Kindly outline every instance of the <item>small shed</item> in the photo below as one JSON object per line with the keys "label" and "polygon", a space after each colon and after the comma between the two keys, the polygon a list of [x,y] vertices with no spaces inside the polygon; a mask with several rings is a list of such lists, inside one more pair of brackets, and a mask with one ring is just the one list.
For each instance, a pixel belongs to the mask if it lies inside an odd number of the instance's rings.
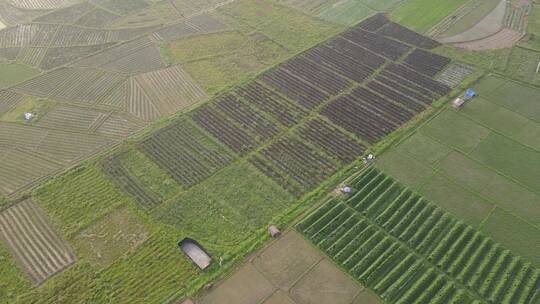
{"label": "small shed", "polygon": [[194,240],[189,238],[185,238],[178,244],[183,253],[187,255],[198,267],[202,270],[206,269],[210,264],[212,260],[211,256],[206,251],[198,242]]}
{"label": "small shed", "polygon": [[269,225],[268,231],[271,236],[275,238],[279,237],[281,235],[281,231],[276,227],[278,226],[272,225],[270,227]]}

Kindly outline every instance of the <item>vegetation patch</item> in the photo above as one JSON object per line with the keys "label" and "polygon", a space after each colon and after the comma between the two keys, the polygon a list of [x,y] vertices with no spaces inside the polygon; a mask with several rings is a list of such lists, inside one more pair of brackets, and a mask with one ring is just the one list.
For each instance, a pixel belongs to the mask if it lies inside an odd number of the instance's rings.
{"label": "vegetation patch", "polygon": [[446,1],[444,0],[409,0],[404,2],[390,14],[392,19],[419,32],[424,32],[436,24],[445,17],[465,3],[467,0]]}
{"label": "vegetation patch", "polygon": [[122,208],[111,213],[86,229],[82,230],[73,240],[74,246],[78,254],[91,263],[100,267],[104,267],[109,265],[119,257],[128,254],[144,242],[149,236],[149,232],[144,223],[140,221],[135,213],[126,208]]}
{"label": "vegetation patch", "polygon": [[23,65],[11,63],[0,63],[0,88],[4,88],[9,87],[20,82],[28,79],[40,73],[39,70]]}

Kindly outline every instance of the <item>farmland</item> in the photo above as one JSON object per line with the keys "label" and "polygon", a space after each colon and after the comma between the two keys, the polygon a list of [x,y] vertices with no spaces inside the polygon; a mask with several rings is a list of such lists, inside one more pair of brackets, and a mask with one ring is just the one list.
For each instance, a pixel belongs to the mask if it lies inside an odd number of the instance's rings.
{"label": "farmland", "polygon": [[[539,261],[530,243],[519,246],[507,236],[510,230],[515,238],[527,243],[535,233],[529,233],[538,227],[538,209],[535,202],[539,201],[538,190],[538,178],[534,176],[539,157],[538,150],[538,116],[535,109],[539,91],[499,77],[487,76],[476,85],[482,97],[465,106],[464,111],[456,112],[449,109],[444,111],[380,159],[379,164],[383,169],[420,192],[426,197],[468,223],[476,226],[496,240],[537,265]],[[522,94],[517,103],[509,102],[509,94]],[[500,218],[502,223],[513,223],[503,230],[495,228]],[[460,192],[460,196],[448,195],[454,192]]]}
{"label": "farmland", "polygon": [[470,303],[474,302],[505,303],[530,303],[540,282],[540,270],[469,226],[464,224],[421,196],[403,186],[384,173],[374,169],[370,169],[355,178],[349,184],[355,189],[346,199],[332,198],[298,224],[297,228],[315,245],[325,252],[340,266],[364,285],[375,291],[383,300],[393,303],[417,303],[424,300],[434,303]]}
{"label": "farmland", "polygon": [[[533,68],[535,59],[534,38],[509,49],[486,51],[500,38],[520,38],[535,27],[528,14],[533,5],[524,0],[496,6],[503,30],[479,42],[475,52],[436,40],[449,33],[461,34],[487,15],[492,3],[479,5],[478,1],[352,0],[335,1],[273,0],[200,1],[178,0],[33,0],[0,2],[0,20],[7,25],[0,32],[0,79],[6,75],[0,91],[0,271],[9,282],[0,282],[0,303],[191,303],[329,303],[536,303],[540,286],[539,228],[539,92]],[[212,259],[208,268],[200,271],[179,246],[185,238],[195,240]],[[470,85],[480,94],[458,111],[445,104]],[[268,225],[275,224],[284,234],[269,243]],[[17,70],[17,77],[8,77],[3,68]],[[518,40],[503,39],[509,48]],[[462,23],[450,20],[457,13]]]}

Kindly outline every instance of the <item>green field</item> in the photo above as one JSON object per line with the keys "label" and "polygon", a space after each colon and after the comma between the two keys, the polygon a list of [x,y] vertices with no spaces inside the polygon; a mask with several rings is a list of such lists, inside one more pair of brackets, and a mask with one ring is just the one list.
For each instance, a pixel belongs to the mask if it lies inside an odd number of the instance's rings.
{"label": "green field", "polygon": [[468,1],[466,0],[447,1],[443,0],[409,0],[404,2],[389,14],[394,21],[411,28],[419,32],[424,32],[429,29],[440,21],[445,17]]}
{"label": "green field", "polygon": [[9,251],[5,248],[3,244],[0,244],[0,272],[2,275],[2,280],[0,284],[0,296],[1,302],[7,303],[14,300],[20,294],[29,290],[31,286],[31,284],[27,277],[23,274],[15,263]]}
{"label": "green field", "polygon": [[[540,229],[540,199],[539,178],[540,151],[536,150],[539,138],[537,132],[528,133],[539,128],[534,112],[540,91],[525,87],[504,79],[487,76],[475,85],[480,95],[459,111],[447,109],[425,124],[410,136],[379,158],[378,166],[421,193],[426,197],[469,224],[479,227],[496,240],[539,266],[540,256],[533,253],[527,244],[540,241],[538,231],[534,234],[534,229]],[[512,242],[509,233],[503,233],[504,229],[494,228],[512,226]],[[512,91],[521,98],[511,98]]]}
{"label": "green field", "polygon": [[[458,73],[459,63],[475,68],[463,82],[451,88],[435,81],[446,71],[438,67],[437,57],[417,63],[408,60],[420,52],[414,36],[394,37],[352,31],[333,38],[364,19],[379,13],[422,34],[452,18],[459,8],[473,0],[121,0],[87,1],[64,10],[17,10],[8,36],[0,29],[0,52],[19,62],[50,62],[62,59],[67,62],[26,82],[41,71],[29,66],[0,61],[0,134],[0,172],[1,180],[0,219],[0,304],[145,303],[183,304],[187,296],[198,300],[226,285],[219,281],[244,265],[255,268],[263,280],[271,281],[268,295],[248,304],[283,302],[286,293],[296,302],[340,302],[364,304],[360,289],[375,303],[407,304],[448,303],[533,304],[540,292],[540,217],[540,77],[535,68],[540,60],[538,3],[529,19],[529,39],[510,49],[473,52],[442,45],[432,51],[449,58],[450,71]],[[271,248],[268,226],[275,223],[287,236],[299,231],[313,246],[307,250],[282,248],[277,250],[296,265],[286,267],[273,255],[266,256],[272,263],[262,270],[257,248]],[[178,247],[184,238],[195,239],[213,259],[208,269],[200,270]],[[443,36],[461,33],[487,14],[498,1],[484,1],[447,30]],[[480,94],[458,111],[445,103],[470,86]],[[350,295],[331,285],[332,274],[351,281]],[[274,278],[291,278],[281,299]],[[33,210],[9,208],[27,199],[40,207]],[[321,263],[307,263],[309,250],[317,250]],[[176,108],[192,95],[199,96],[198,103]],[[69,263],[58,257],[51,245],[61,247]],[[38,114],[29,124],[21,118],[26,111]],[[15,5],[0,4],[0,16]],[[392,48],[391,39],[410,46]],[[376,154],[373,162],[361,159],[371,153]],[[23,5],[48,2],[52,0],[31,0]],[[397,64],[425,74],[422,78]],[[344,195],[342,186],[352,187],[352,193]],[[232,299],[245,295],[229,293]],[[323,262],[328,271],[317,269]],[[308,53],[303,51],[324,44]]]}
{"label": "green field", "polygon": [[287,210],[291,205],[293,197],[257,171],[249,163],[241,163],[225,169],[204,182],[194,187],[169,201],[152,211],[153,216],[163,222],[171,225],[205,243],[223,246],[234,246],[253,234],[253,232],[268,223],[274,217]]}
{"label": "green field", "polygon": [[20,82],[30,78],[40,73],[40,71],[34,68],[27,66],[19,64],[9,63],[4,63],[0,62],[0,89],[3,88],[9,87]]}

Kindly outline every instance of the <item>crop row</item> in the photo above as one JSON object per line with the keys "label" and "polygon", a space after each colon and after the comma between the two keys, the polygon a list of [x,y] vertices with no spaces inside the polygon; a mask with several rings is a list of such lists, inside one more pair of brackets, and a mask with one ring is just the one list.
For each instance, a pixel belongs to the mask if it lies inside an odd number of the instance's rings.
{"label": "crop row", "polygon": [[398,24],[393,22],[389,22],[377,31],[378,33],[398,40],[420,48],[431,49],[435,48],[441,45],[440,43],[428,37],[422,35]]}
{"label": "crop row", "polygon": [[161,113],[172,114],[182,109],[206,98],[206,94],[198,85],[188,73],[184,71],[179,65],[163,69],[140,74],[134,77],[151,99]]}
{"label": "crop row", "polygon": [[394,89],[389,83],[381,82],[377,80],[368,82],[367,87],[374,92],[398,104],[400,104],[404,107],[415,113],[419,113],[426,109],[426,105]]}
{"label": "crop row", "polygon": [[392,63],[386,67],[385,70],[386,71],[394,74],[413,83],[415,87],[419,87],[423,89],[423,90],[427,90],[439,96],[442,96],[450,92],[450,88],[447,86],[436,81],[429,77],[419,73],[414,70],[409,68],[402,64]]}
{"label": "crop row", "polygon": [[284,69],[278,68],[264,74],[261,78],[262,81],[278,92],[298,102],[302,106],[308,109],[312,109],[316,107],[324,101],[328,99],[329,95],[313,85],[308,83],[292,74]]}
{"label": "crop row", "polygon": [[[314,213],[297,227],[339,262],[356,274],[347,259],[354,259],[354,255],[340,248],[339,238],[331,233],[337,233],[348,240],[344,246],[353,246],[357,250],[368,250],[362,255],[378,250],[386,239],[403,244],[405,253],[412,256],[411,266],[418,260],[432,273],[430,286],[437,286],[430,295],[419,294],[411,298],[396,297],[390,286],[393,279],[403,286],[401,281],[408,277],[410,265],[397,272],[395,265],[377,273],[371,282],[364,272],[358,279],[378,292],[384,299],[391,303],[410,303],[415,297],[422,297],[426,303],[437,303],[434,299],[436,291],[451,290],[459,286],[460,292],[485,303],[532,303],[535,292],[540,286],[540,271],[473,228],[460,222],[444,211],[411,191],[376,169],[371,169],[351,183],[354,191],[344,204],[329,203]],[[379,234],[379,239],[368,245],[355,244],[352,238],[359,233],[351,234],[351,240],[338,228],[348,222],[345,213],[356,218],[350,224],[352,228],[356,224],[371,230],[360,244],[365,244]],[[414,288],[409,288],[408,294],[414,293]],[[418,281],[409,286],[422,285]],[[326,242],[326,238],[339,241]],[[448,286],[444,281],[452,283],[453,287]],[[430,291],[430,287],[425,286],[426,293]],[[441,303],[452,303],[449,299]],[[407,259],[400,258],[401,264]],[[396,275],[392,280],[390,275]],[[379,289],[382,285],[386,289]]]}
{"label": "crop row", "polygon": [[248,133],[228,119],[221,113],[210,105],[205,105],[192,112],[191,116],[196,123],[234,151],[241,154],[245,154],[252,150],[256,145],[256,139],[253,135]]}
{"label": "crop row", "polygon": [[443,304],[452,303],[471,303],[475,297],[472,293],[462,288],[434,267],[425,262],[405,245],[401,243],[364,217],[359,212],[336,200],[330,200],[296,227],[316,245],[329,255],[334,261],[365,286],[373,290],[387,303],[439,303]]}
{"label": "crop row", "polygon": [[191,17],[177,24],[171,25],[157,31],[153,33],[154,37],[159,40],[167,40],[167,41],[180,39],[191,35],[209,33],[226,29],[228,25],[226,25],[217,19],[209,15],[205,14],[201,14],[196,16]]}
{"label": "crop row", "polygon": [[307,115],[307,111],[303,108],[286,98],[281,96],[258,82],[255,81],[239,88],[236,92],[236,94],[246,100],[250,104],[252,104],[256,107],[284,125],[290,127],[298,123],[301,119]]}
{"label": "crop row", "polygon": [[327,156],[319,152],[310,146],[294,138],[282,138],[263,149],[260,153],[273,168],[269,168],[265,170],[275,169],[276,173],[266,174],[272,178],[279,176],[284,176],[289,179],[293,180],[301,186],[303,190],[308,190],[314,187],[324,180],[334,172],[336,168],[336,164]]}
{"label": "crop row", "polygon": [[194,127],[184,121],[180,121],[172,125],[155,133],[140,143],[139,148],[181,184],[187,186],[193,185],[227,164],[232,160],[232,156],[223,149],[220,148],[208,138]]}
{"label": "crop row", "polygon": [[217,109],[221,110],[224,113],[230,118],[247,130],[254,134],[258,137],[258,141],[265,141],[277,134],[279,130],[277,126],[269,120],[264,117],[251,107],[243,103],[233,94],[225,94],[218,99],[215,104]]}
{"label": "crop row", "polygon": [[390,39],[378,34],[366,31],[356,27],[345,33],[341,35],[350,41],[359,45],[375,53],[383,56],[392,60],[397,60],[411,49],[410,47],[402,43],[395,40]]}
{"label": "crop row", "polygon": [[330,155],[334,156],[342,162],[347,163],[351,162],[360,156],[363,152],[365,148],[351,137],[324,120],[319,118],[317,118],[310,121],[298,131],[299,137],[318,147]]}
{"label": "crop row", "polygon": [[146,188],[138,179],[128,172],[128,171],[122,164],[120,160],[121,154],[111,156],[103,160],[101,164],[104,170],[111,178],[116,185],[129,195],[144,209],[149,209],[159,204],[162,200],[159,195]]}
{"label": "crop row", "polygon": [[336,95],[348,86],[350,82],[319,64],[302,57],[298,57],[281,65],[280,68],[285,69],[293,75],[311,84],[315,87],[324,91],[329,95]]}
{"label": "crop row", "polygon": [[462,64],[457,63],[451,65],[437,77],[437,81],[446,85],[450,87],[455,87],[458,85],[468,76],[474,71],[472,67]]}
{"label": "crop row", "polygon": [[391,21],[387,18],[384,14],[380,13],[379,14],[375,14],[375,15],[364,20],[358,24],[358,27],[367,31],[375,32],[376,31]]}
{"label": "crop row", "polygon": [[405,58],[404,62],[417,71],[422,73],[431,77],[435,76],[438,72],[442,71],[451,61],[449,58],[436,54],[420,49],[416,49],[410,54]]}

